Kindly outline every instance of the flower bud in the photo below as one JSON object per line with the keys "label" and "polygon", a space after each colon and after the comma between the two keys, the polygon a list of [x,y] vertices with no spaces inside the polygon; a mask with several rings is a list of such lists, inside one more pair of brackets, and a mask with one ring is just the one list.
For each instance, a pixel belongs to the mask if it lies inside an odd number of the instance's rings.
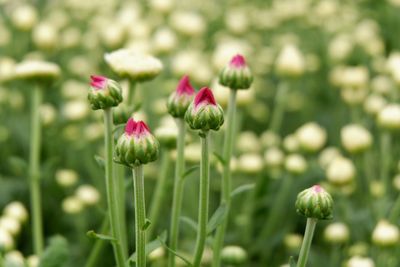
{"label": "flower bud", "polygon": [[292,155],[288,155],[285,160],[285,169],[289,172],[296,175],[299,175],[305,172],[307,168],[307,162],[303,156],[299,154],[290,154]]}
{"label": "flower bud", "polygon": [[186,75],[182,77],[182,78],[179,82],[176,91],[171,94],[168,100],[167,104],[168,112],[174,117],[179,118],[183,118],[188,108],[194,97],[195,91],[191,84],[190,83],[189,77]]}
{"label": "flower bud", "polygon": [[303,236],[298,234],[292,233],[290,233],[285,236],[283,241],[286,248],[291,251],[298,251],[301,247],[302,242],[303,240]]}
{"label": "flower bud", "polygon": [[253,174],[253,175],[258,173],[262,170],[263,166],[263,162],[262,157],[258,154],[252,153],[248,153],[240,156],[238,160],[238,170],[244,173],[249,174]]}
{"label": "flower bud", "polygon": [[341,153],[339,149],[335,147],[330,147],[326,148],[320,153],[318,158],[318,162],[321,168],[326,169],[335,158],[341,156]]}
{"label": "flower bud", "polygon": [[313,122],[312,122],[305,124],[299,128],[296,132],[296,135],[300,144],[300,145],[303,149],[307,151],[314,152],[319,150],[324,146],[326,142],[327,136],[326,130],[317,124]]}
{"label": "flower bud", "polygon": [[55,175],[56,182],[61,186],[65,187],[69,187],[75,184],[77,184],[76,183],[78,179],[78,174],[74,170],[68,169],[60,169],[59,171],[58,169]]}
{"label": "flower bud", "polygon": [[326,172],[326,176],[329,182],[333,184],[334,185],[340,186],[347,185],[353,181],[356,174],[356,169],[352,161],[343,157],[339,156],[338,156],[329,164],[327,169]]}
{"label": "flower bud", "polygon": [[135,122],[132,118],[128,120],[125,128],[125,132],[118,140],[117,144],[115,148],[115,161],[119,163],[123,164],[129,167],[133,167],[139,165],[148,163],[154,161],[158,158],[159,148],[159,143],[155,137],[151,134],[149,129],[147,125],[142,121]]}
{"label": "flower bud", "polygon": [[162,260],[165,256],[165,251],[164,247],[159,247],[157,248],[148,254],[148,259],[150,262],[154,262]]}
{"label": "flower bud", "polygon": [[283,76],[290,77],[296,77],[300,76],[304,73],[305,69],[305,60],[303,55],[297,47],[293,45],[286,45],[282,50],[279,55],[276,62],[276,69],[279,74]]}
{"label": "flower bud", "polygon": [[84,207],[83,203],[79,198],[75,196],[65,198],[62,202],[62,208],[65,213],[70,214],[76,214],[80,213],[83,209]]}
{"label": "flower bud", "polygon": [[31,255],[29,256],[28,256],[26,260],[27,264],[27,267],[38,267],[39,265],[40,258],[36,255]]}
{"label": "flower bud", "polygon": [[4,256],[4,260],[5,266],[22,267],[26,266],[25,265],[23,254],[20,251],[16,250],[12,250],[14,251],[7,252]]}
{"label": "flower bud", "polygon": [[346,224],[338,222],[337,223],[333,223],[328,225],[325,229],[324,233],[324,237],[327,242],[334,244],[341,244],[346,242],[349,238],[349,230]]}
{"label": "flower bud", "polygon": [[399,129],[400,127],[400,105],[396,104],[390,104],[386,106],[378,113],[377,121],[378,119],[378,124],[382,127],[389,130],[394,129]]}
{"label": "flower bud", "polygon": [[204,131],[213,130],[217,131],[221,127],[224,122],[224,114],[223,110],[216,102],[212,92],[209,88],[205,87],[199,91],[195,97],[194,101],[190,104],[187,111],[185,115],[185,120],[188,124],[191,129]]}
{"label": "flower bud", "polygon": [[14,246],[14,240],[11,234],[6,230],[2,228],[0,228],[0,251],[7,251],[13,248]]}
{"label": "flower bud", "polygon": [[122,90],[120,85],[115,81],[102,76],[92,75],[91,78],[91,84],[90,82],[91,89],[88,94],[88,99],[90,103],[93,110],[103,109],[107,109],[116,106],[122,102]]}
{"label": "flower bud", "polygon": [[348,260],[346,267],[375,267],[375,265],[372,259],[371,258],[356,256],[355,256]]}
{"label": "flower bud", "polygon": [[219,76],[219,83],[224,86],[228,87],[234,90],[243,89],[248,89],[251,85],[253,81],[253,77],[251,72],[249,68],[246,63],[245,58],[241,55],[238,54],[232,58],[230,62],[222,71]]}
{"label": "flower bud", "polygon": [[25,61],[20,63],[16,65],[15,70],[15,78],[18,79],[28,80],[47,81],[51,81],[55,79],[60,76],[60,68],[55,64],[49,62],[29,60],[30,61]]}
{"label": "flower bud", "polygon": [[222,249],[221,254],[221,261],[226,264],[235,266],[237,265],[241,265],[246,262],[247,258],[248,258],[247,253],[242,247],[236,246],[227,246]]}
{"label": "flower bud", "polygon": [[0,218],[0,228],[4,229],[10,233],[11,235],[15,236],[19,234],[21,229],[21,225],[17,218],[16,218],[9,216],[4,216]]}
{"label": "flower bud", "polygon": [[373,95],[369,95],[365,100],[363,105],[365,112],[371,115],[375,115],[377,114],[386,106],[387,102],[385,98],[379,95],[371,94]]}
{"label": "flower bud", "polygon": [[373,231],[372,236],[372,241],[375,245],[384,247],[388,246],[392,246],[397,244],[399,240],[400,236],[399,228],[395,225],[391,224],[388,221],[382,220],[378,222],[378,223]]}
{"label": "flower bud", "polygon": [[11,15],[11,20],[15,28],[22,31],[28,31],[32,29],[35,25],[37,23],[38,17],[37,11],[33,6],[27,5],[24,5],[17,7]]}
{"label": "flower bud", "polygon": [[270,147],[272,148],[269,148],[265,151],[264,156],[265,163],[268,167],[273,168],[279,168],[283,163],[285,156],[283,152],[279,148],[275,147]]}
{"label": "flower bud", "polygon": [[24,223],[27,219],[28,217],[28,213],[26,209],[21,202],[15,201],[10,203],[5,207],[3,212],[5,216],[11,217],[17,219],[20,223]]}
{"label": "flower bud", "polygon": [[97,189],[90,185],[82,185],[78,187],[76,191],[76,197],[81,200],[84,205],[88,205],[89,206],[94,205],[98,203],[100,199],[100,195]]}
{"label": "flower bud", "polygon": [[341,138],[342,144],[347,151],[351,153],[355,153],[362,152],[369,148],[372,144],[372,135],[367,129],[360,125],[355,124],[351,124],[346,126],[341,129]]}
{"label": "flower bud", "polygon": [[304,216],[308,218],[313,218],[322,220],[331,219],[333,218],[333,200],[330,194],[326,191],[319,185],[316,185],[304,190],[298,194],[297,199],[295,204],[297,213]]}

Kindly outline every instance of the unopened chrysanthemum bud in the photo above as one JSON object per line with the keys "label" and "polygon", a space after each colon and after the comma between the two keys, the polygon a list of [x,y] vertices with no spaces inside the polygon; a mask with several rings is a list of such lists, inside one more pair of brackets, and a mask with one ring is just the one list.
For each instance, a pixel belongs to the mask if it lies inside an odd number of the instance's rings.
{"label": "unopened chrysanthemum bud", "polygon": [[44,23],[37,24],[32,33],[32,38],[33,42],[39,49],[46,50],[51,50],[57,47],[59,40],[57,28],[52,24],[47,22],[42,22]]}
{"label": "unopened chrysanthemum bud", "polygon": [[224,86],[228,87],[235,90],[242,89],[248,89],[251,85],[253,81],[253,77],[249,67],[247,65],[244,57],[238,54],[232,58],[230,62],[221,72],[219,76],[219,83]]}
{"label": "unopened chrysanthemum bud", "polygon": [[299,214],[304,216],[308,218],[313,218],[323,220],[332,219],[333,215],[333,200],[330,194],[326,191],[319,185],[316,185],[304,190],[298,194],[295,206],[296,206],[296,210]]}
{"label": "unopened chrysanthemum bud", "polygon": [[132,118],[128,120],[125,128],[125,132],[118,140],[117,144],[115,148],[115,158],[116,162],[123,164],[129,167],[133,167],[139,165],[148,163],[154,161],[158,158],[159,148],[159,143],[155,137],[151,134],[149,129],[146,124],[142,121],[135,122]]}
{"label": "unopened chrysanthemum bud", "polygon": [[341,153],[339,149],[335,147],[327,147],[319,154],[318,161],[319,165],[324,169],[326,169],[335,158],[341,156]]}
{"label": "unopened chrysanthemum bud", "polygon": [[352,124],[346,126],[341,129],[341,141],[343,146],[348,152],[352,153],[356,153],[364,151],[369,148],[372,144],[372,136],[370,132],[365,128],[361,125],[356,124]]}
{"label": "unopened chrysanthemum bud", "polygon": [[24,223],[27,219],[28,217],[28,213],[26,209],[22,203],[17,201],[15,201],[6,205],[3,212],[5,216],[10,217],[17,219],[20,223]]}
{"label": "unopened chrysanthemum bud", "polygon": [[346,242],[349,238],[349,229],[347,225],[343,223],[337,222],[335,223],[329,224],[325,229],[324,233],[324,237],[327,242],[334,244],[341,244]]}
{"label": "unopened chrysanthemum bud", "polygon": [[365,99],[364,104],[363,106],[365,111],[369,114],[374,115],[378,114],[386,105],[387,103],[386,99],[382,96],[373,94],[371,95],[370,95]]}
{"label": "unopened chrysanthemum bud", "polygon": [[239,152],[247,153],[248,152],[258,152],[262,149],[261,148],[260,142],[258,137],[254,132],[250,131],[246,131],[242,132],[238,135],[236,145],[238,153]]}
{"label": "unopened chrysanthemum bud", "polygon": [[217,131],[221,127],[224,122],[224,113],[222,109],[216,102],[212,92],[209,88],[205,87],[199,91],[195,97],[194,101],[190,104],[187,111],[185,115],[185,120],[188,124],[191,129],[196,130],[206,131],[213,130]]}
{"label": "unopened chrysanthemum bud", "polygon": [[305,60],[303,55],[297,47],[293,45],[289,44],[284,47],[280,53],[277,59],[276,64],[276,69],[278,73],[283,76],[290,77],[296,77],[300,76],[304,73],[305,69]]}
{"label": "unopened chrysanthemum bud", "polygon": [[76,193],[77,198],[79,198],[82,202],[84,204],[89,206],[94,205],[98,203],[100,199],[100,195],[97,189],[90,185],[82,185],[77,188]]}
{"label": "unopened chrysanthemum bud", "polygon": [[356,169],[352,161],[346,158],[342,157],[335,157],[329,165],[326,171],[326,176],[329,182],[335,185],[340,186],[347,185],[354,180],[354,178],[356,174]]}
{"label": "unopened chrysanthemum bud", "polygon": [[38,256],[36,255],[32,255],[28,256],[26,260],[27,266],[28,267],[38,267],[39,265],[40,260]]}
{"label": "unopened chrysanthemum bud", "polygon": [[400,105],[396,104],[390,104],[386,106],[378,113],[377,121],[378,119],[378,124],[382,127],[386,129],[399,129],[400,127]]}
{"label": "unopened chrysanthemum bud", "polygon": [[305,124],[299,128],[296,132],[296,135],[300,144],[300,145],[303,149],[307,151],[314,152],[319,150],[324,146],[326,142],[327,136],[326,130],[317,124],[313,122],[312,122]]}
{"label": "unopened chrysanthemum bud", "polygon": [[105,60],[112,70],[116,73],[122,77],[126,77],[131,79],[137,82],[142,82],[150,80],[156,77],[161,71],[163,67],[161,61],[153,57],[148,55],[138,54],[135,50],[131,49],[121,49],[110,53],[109,53],[104,56]]}
{"label": "unopened chrysanthemum bud", "polygon": [[238,168],[241,172],[249,174],[256,174],[260,172],[262,170],[263,166],[263,162],[262,158],[259,154],[251,153],[247,153],[249,154],[244,154],[239,157],[238,162]]}
{"label": "unopened chrysanthemum bud", "polygon": [[279,146],[281,142],[281,137],[277,134],[274,132],[269,130],[262,133],[260,138],[261,140],[262,145],[267,148],[270,147]]}
{"label": "unopened chrysanthemum bud", "polygon": [[84,207],[83,203],[78,197],[74,196],[72,196],[65,198],[62,202],[62,208],[65,213],[70,214],[76,214],[80,213],[83,209]]}
{"label": "unopened chrysanthemum bud", "polygon": [[42,61],[38,61],[31,60],[25,61],[20,63],[16,65],[15,70],[15,78],[18,79],[38,81],[45,81],[43,82],[51,81],[57,78],[60,74],[60,68],[56,64],[48,62]]}
{"label": "unopened chrysanthemum bud", "polygon": [[277,168],[281,166],[282,165],[285,158],[283,151],[276,147],[272,147],[268,149],[267,149],[264,154],[264,159],[267,166],[273,168]]}
{"label": "unopened chrysanthemum bud", "polygon": [[372,196],[376,198],[380,198],[385,194],[386,190],[385,185],[382,181],[376,180],[372,181],[371,181],[369,185],[369,189]]}
{"label": "unopened chrysanthemum bud", "polygon": [[371,258],[356,256],[355,256],[348,260],[346,267],[375,267],[375,265],[372,259]]}
{"label": "unopened chrysanthemum bud", "polygon": [[285,169],[289,172],[293,174],[299,175],[305,172],[307,168],[308,165],[306,160],[302,155],[298,154],[290,154],[292,155],[288,155],[285,160]]}
{"label": "unopened chrysanthemum bud", "polygon": [[14,218],[16,217],[6,216],[4,216],[0,218],[0,228],[7,230],[10,234],[14,236],[18,235],[21,229],[21,224],[18,219]]}
{"label": "unopened chrysanthemum bud", "polygon": [[248,258],[247,253],[242,247],[236,246],[227,246],[222,249],[221,254],[221,261],[226,264],[229,265],[235,266],[244,264]]}
{"label": "unopened chrysanthemum bud", "polygon": [[93,75],[91,77],[91,81],[90,85],[91,87],[88,94],[88,99],[90,103],[93,110],[103,109],[107,109],[113,107],[118,106],[118,104],[122,102],[122,90],[120,85],[115,81],[107,78],[103,76]]}
{"label": "unopened chrysanthemum bud", "polygon": [[297,139],[295,134],[290,134],[285,137],[283,141],[283,146],[286,151],[291,152],[291,153],[296,152],[299,150],[300,146],[298,139]]}
{"label": "unopened chrysanthemum bud", "polygon": [[165,255],[165,251],[164,247],[159,247],[157,248],[148,254],[148,260],[151,262],[155,262],[163,259]]}
{"label": "unopened chrysanthemum bud", "polygon": [[35,25],[37,23],[38,17],[37,11],[33,6],[29,5],[23,5],[18,7],[17,7],[11,15],[11,20],[15,28],[16,28],[22,31],[28,31],[32,29]]}
{"label": "unopened chrysanthemum bud", "polygon": [[173,92],[170,96],[167,103],[168,112],[174,117],[179,118],[183,118],[189,106],[193,99],[195,94],[195,90],[194,89],[190,83],[189,77],[186,75],[182,77],[182,78],[179,82],[176,91]]}
{"label": "unopened chrysanthemum bud", "polygon": [[156,129],[154,133],[155,136],[160,143],[166,147],[166,148],[171,149],[176,147],[176,142],[178,134],[178,130],[176,126],[163,125]]}
{"label": "unopened chrysanthemum bud", "polygon": [[25,265],[23,254],[19,251],[15,250],[8,252],[4,255],[4,260],[5,266],[22,267],[26,266]]}
{"label": "unopened chrysanthemum bud", "polygon": [[379,221],[374,230],[372,234],[372,241],[375,245],[380,246],[391,246],[395,245],[399,242],[400,234],[399,228],[396,225],[392,224],[391,225],[388,221],[383,220]]}
{"label": "unopened chrysanthemum bud", "polygon": [[287,234],[284,238],[284,244],[287,248],[288,250],[293,251],[298,251],[300,248],[302,243],[303,237],[302,235],[291,233],[292,234]]}
{"label": "unopened chrysanthemum bud", "polygon": [[11,234],[6,230],[2,228],[0,228],[0,251],[7,251],[13,248],[14,246],[14,240]]}
{"label": "unopened chrysanthemum bud", "polygon": [[76,183],[78,179],[78,175],[74,170],[68,169],[60,169],[59,171],[58,169],[55,175],[56,182],[61,186],[65,187],[69,187],[75,184],[77,184]]}

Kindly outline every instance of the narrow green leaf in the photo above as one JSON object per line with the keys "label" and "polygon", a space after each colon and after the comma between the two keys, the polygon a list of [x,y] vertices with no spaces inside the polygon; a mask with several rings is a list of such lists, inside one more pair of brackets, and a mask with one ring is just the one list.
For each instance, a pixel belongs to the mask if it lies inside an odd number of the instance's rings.
{"label": "narrow green leaf", "polygon": [[[145,250],[146,255],[150,254],[151,252],[160,247],[163,246],[161,242],[166,242],[167,238],[167,233],[165,230],[164,232],[154,240],[153,240],[147,244],[146,243]],[[129,257],[128,262],[136,262],[137,258],[136,252]]]}
{"label": "narrow green leaf", "polygon": [[99,167],[103,169],[105,168],[105,165],[104,158],[100,157],[99,155],[95,155],[94,158]]}
{"label": "narrow green leaf", "polygon": [[219,154],[217,152],[213,152],[213,154],[220,163],[224,166],[227,164],[226,160]]}
{"label": "narrow green leaf", "polygon": [[189,228],[191,228],[196,234],[197,232],[197,224],[194,220],[190,218],[185,216],[181,216],[180,219],[181,222],[189,226]]}
{"label": "narrow green leaf", "polygon": [[199,165],[194,165],[196,166],[193,166],[189,168],[182,174],[181,179],[184,179],[185,178],[195,171],[199,168]]}
{"label": "narrow green leaf", "polygon": [[151,225],[151,221],[150,220],[146,218],[145,220],[145,224],[143,225],[142,230],[143,231],[147,230],[150,225]]}
{"label": "narrow green leaf", "polygon": [[293,257],[294,256],[290,256],[289,261],[289,266],[292,267],[296,267],[296,263]]}
{"label": "narrow green leaf", "polygon": [[233,198],[240,194],[250,190],[253,190],[255,186],[255,184],[253,183],[249,184],[245,184],[240,186],[236,188],[231,192],[230,197]]}
{"label": "narrow green leaf", "polygon": [[118,241],[114,238],[110,236],[102,234],[97,234],[95,231],[91,230],[86,233],[86,235],[90,238],[95,239],[99,239],[105,241],[112,242],[116,242]]}
{"label": "narrow green leaf", "polygon": [[207,233],[208,235],[212,233],[223,221],[225,217],[227,214],[227,209],[225,204],[221,204],[216,210],[209,221],[207,227]]}
{"label": "narrow green leaf", "polygon": [[177,252],[173,250],[166,245],[165,241],[159,239],[159,240],[161,243],[163,247],[164,247],[173,254],[184,261],[188,266],[193,266],[193,264],[187,259],[183,256],[181,255]]}

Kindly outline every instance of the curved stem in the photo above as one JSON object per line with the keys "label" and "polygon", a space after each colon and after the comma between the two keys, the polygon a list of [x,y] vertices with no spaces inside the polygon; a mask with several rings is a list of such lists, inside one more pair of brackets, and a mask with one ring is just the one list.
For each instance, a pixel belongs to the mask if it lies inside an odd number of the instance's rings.
{"label": "curved stem", "polygon": [[208,212],[209,196],[209,140],[209,133],[203,131],[201,139],[201,145],[202,149],[201,153],[202,155],[201,159],[200,180],[199,206],[198,222],[198,226],[196,246],[193,267],[199,267],[200,265],[204,249],[207,233]]}
{"label": "curved stem", "polygon": [[[179,221],[181,210],[183,193],[184,185],[184,180],[182,176],[185,166],[184,156],[185,134],[185,122],[181,119],[177,119],[176,122],[178,127],[177,148],[177,153],[174,184],[173,196],[172,211],[170,231],[170,239],[169,246],[172,250],[176,251],[179,237]],[[175,267],[175,255],[169,252],[168,259],[168,267]]]}
{"label": "curved stem", "polygon": [[317,219],[312,218],[308,218],[307,221],[306,228],[299,257],[297,264],[297,267],[305,267],[306,265],[310,249],[315,228],[316,227]]}
{"label": "curved stem", "polygon": [[276,133],[279,132],[282,123],[285,110],[285,103],[288,93],[289,89],[289,85],[284,81],[282,81],[280,85],[278,87],[278,92],[276,93],[275,100],[275,105],[270,123],[270,130]]}
{"label": "curved stem", "polygon": [[149,218],[152,223],[148,230],[147,239],[152,238],[160,217],[162,205],[165,199],[165,195],[167,191],[169,167],[170,163],[170,151],[166,150],[162,155],[161,164],[161,169],[159,175],[159,179],[157,179],[157,183],[153,195],[149,212]]}
{"label": "curved stem", "polygon": [[236,104],[236,100],[237,90],[230,90],[230,96],[228,105],[227,126],[224,143],[223,158],[226,161],[223,167],[222,186],[221,204],[225,204],[227,209],[227,214],[224,218],[221,224],[217,229],[213,246],[213,253],[214,253],[212,265],[214,267],[220,266],[220,256],[224,241],[225,234],[228,223],[230,205],[231,201],[230,197],[231,189],[231,183],[230,160],[231,160],[234,143],[235,126]]}
{"label": "curved stem", "polygon": [[119,267],[125,266],[125,259],[123,251],[121,244],[121,231],[119,227],[119,218],[118,199],[115,193],[116,193],[115,187],[116,185],[113,179],[113,143],[114,143],[112,131],[113,129],[113,122],[112,111],[110,108],[104,110],[105,139],[105,152],[106,162],[105,167],[106,177],[106,185],[107,199],[109,212],[110,222],[110,226],[112,235],[117,241],[113,243],[114,253],[117,265]]}
{"label": "curved stem", "polygon": [[40,158],[41,136],[41,125],[39,109],[42,101],[42,89],[35,85],[32,92],[31,115],[30,149],[29,162],[29,179],[32,220],[32,228],[34,253],[39,256],[43,253],[43,234],[41,201],[40,178]]}
{"label": "curved stem", "polygon": [[145,200],[144,184],[143,167],[142,165],[137,165],[133,170],[134,197],[135,205],[135,229],[136,247],[136,251],[137,259],[136,266],[141,267],[146,267],[146,255],[145,251],[146,239],[146,229],[144,229],[146,223]]}

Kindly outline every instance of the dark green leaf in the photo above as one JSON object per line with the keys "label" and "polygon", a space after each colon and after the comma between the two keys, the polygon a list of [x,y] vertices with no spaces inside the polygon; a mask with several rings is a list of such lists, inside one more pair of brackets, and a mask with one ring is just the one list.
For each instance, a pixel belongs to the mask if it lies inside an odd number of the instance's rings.
{"label": "dark green leaf", "polygon": [[[163,233],[154,240],[145,245],[145,251],[146,255],[147,255],[156,249],[162,246],[163,246],[162,242],[166,242],[167,238],[167,233],[165,230]],[[128,261],[131,262],[136,262],[136,252],[129,257]]]}
{"label": "dark green leaf", "polygon": [[292,255],[289,259],[289,266],[292,267],[296,267],[296,263]]}
{"label": "dark green leaf", "polygon": [[180,219],[181,222],[189,226],[193,231],[197,233],[197,223],[193,220],[190,218],[185,216],[181,216]]}
{"label": "dark green leaf", "polygon": [[207,234],[211,234],[223,221],[225,217],[227,214],[227,209],[225,204],[221,204],[214,213],[208,223],[207,228]]}
{"label": "dark green leaf", "polygon": [[142,228],[142,231],[144,231],[151,225],[151,221],[150,220],[146,218],[145,221],[145,223]]}
{"label": "dark green leaf", "polygon": [[61,267],[66,266],[68,258],[69,258],[69,253],[68,244],[65,238],[61,236],[55,236],[51,238],[50,239],[49,244],[48,246],[40,258],[39,267]]}
{"label": "dark green leaf", "polygon": [[111,242],[115,242],[118,241],[114,238],[110,236],[102,234],[97,234],[95,231],[91,230],[86,233],[86,235],[90,238],[95,239],[99,239],[105,241]]}
{"label": "dark green leaf", "polygon": [[226,161],[221,155],[216,152],[213,152],[213,154],[220,163],[224,166],[226,165]]}
{"label": "dark green leaf", "polygon": [[193,166],[189,168],[182,174],[181,178],[183,179],[187,177],[189,175],[195,171],[199,168],[199,165],[194,165],[196,166]]}
{"label": "dark green leaf", "polygon": [[188,266],[193,266],[193,264],[187,259],[185,257],[181,255],[177,252],[173,250],[166,245],[165,241],[164,241],[159,238],[158,239],[161,243],[163,247],[164,247],[173,254],[184,261]]}
{"label": "dark green leaf", "polygon": [[233,198],[240,194],[250,190],[253,190],[255,186],[255,184],[253,183],[251,184],[245,184],[240,186],[236,188],[231,192],[230,197]]}
{"label": "dark green leaf", "polygon": [[100,168],[105,169],[105,163],[104,158],[100,157],[99,155],[95,155],[94,158],[96,162]]}

